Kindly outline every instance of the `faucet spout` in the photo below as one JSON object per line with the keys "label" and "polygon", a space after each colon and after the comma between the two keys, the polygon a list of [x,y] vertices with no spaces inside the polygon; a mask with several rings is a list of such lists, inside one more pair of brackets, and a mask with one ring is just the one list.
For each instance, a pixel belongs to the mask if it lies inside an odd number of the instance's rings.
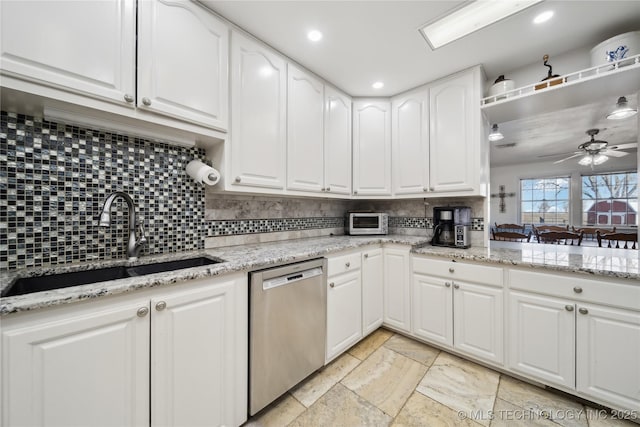
{"label": "faucet spout", "polygon": [[142,224],[137,221],[133,199],[126,192],[116,191],[108,196],[104,203],[99,222],[99,226],[104,227],[110,226],[111,220],[111,208],[114,201],[120,196],[127,204],[129,215],[128,225],[129,231],[129,236],[127,244],[127,254],[130,260],[137,259],[142,248],[147,242]]}

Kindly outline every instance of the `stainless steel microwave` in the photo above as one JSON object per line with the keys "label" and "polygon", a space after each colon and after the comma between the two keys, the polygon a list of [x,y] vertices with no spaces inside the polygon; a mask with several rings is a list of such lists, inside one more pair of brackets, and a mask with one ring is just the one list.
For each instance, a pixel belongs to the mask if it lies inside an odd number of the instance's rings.
{"label": "stainless steel microwave", "polygon": [[388,234],[388,214],[384,213],[377,213],[353,212],[348,214],[346,227],[348,235],[371,235]]}

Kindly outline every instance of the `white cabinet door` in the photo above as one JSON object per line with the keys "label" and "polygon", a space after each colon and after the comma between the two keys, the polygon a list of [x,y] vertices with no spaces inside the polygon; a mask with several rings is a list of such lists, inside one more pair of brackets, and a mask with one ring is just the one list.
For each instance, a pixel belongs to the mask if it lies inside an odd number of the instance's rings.
{"label": "white cabinet door", "polygon": [[360,270],[343,274],[328,278],[327,307],[327,330],[326,361],[331,360],[362,338],[362,291]]}
{"label": "white cabinet door", "polygon": [[232,182],[231,186],[242,186],[284,189],[285,183],[286,157],[286,62],[262,45],[236,32],[233,31],[231,49],[231,107],[232,111],[231,130],[231,138],[228,145],[231,149],[230,172],[226,178]]}
{"label": "white cabinet door", "polygon": [[202,7],[193,2],[170,0],[146,0],[138,3],[138,92],[137,107],[202,125],[223,130],[227,130],[228,102],[228,55],[229,29],[224,23]]}
{"label": "white cabinet door", "polygon": [[413,274],[413,281],[412,310],[412,331],[415,336],[439,344],[446,346],[453,346],[453,298],[451,282],[444,279],[432,277],[420,274]]}
{"label": "white cabinet door", "polygon": [[516,372],[526,374],[550,384],[556,384],[571,388],[575,387],[575,308],[573,303],[567,300],[512,291],[508,298],[509,325],[507,329],[508,355],[508,367]]}
{"label": "white cabinet door", "polygon": [[423,89],[395,98],[392,102],[392,124],[393,194],[422,194],[428,191],[429,151],[429,104],[428,89]]}
{"label": "white cabinet door", "polygon": [[362,255],[362,292],[363,326],[363,335],[365,336],[374,331],[383,324],[384,310],[384,258],[382,249],[366,250]]}
{"label": "white cabinet door", "polygon": [[469,72],[446,80],[430,87],[430,180],[430,186],[432,190],[439,192],[473,190],[478,186],[480,155],[478,148],[480,141],[479,129],[480,121],[478,105],[480,88],[476,88],[476,78],[475,73]]}
{"label": "white cabinet door", "polygon": [[411,310],[410,291],[410,254],[408,249],[384,248],[384,323],[398,330],[410,332],[410,314]]}
{"label": "white cabinet door", "polygon": [[577,307],[576,322],[576,387],[578,391],[602,400],[615,407],[636,410],[640,408],[640,313],[636,312],[580,303]]}
{"label": "white cabinet door", "polygon": [[324,155],[323,138],[324,88],[322,82],[288,63],[287,125],[287,189],[320,192],[324,187]]}
{"label": "white cabinet door", "polygon": [[0,38],[1,42],[0,65],[3,74],[81,94],[127,105],[127,98],[132,106],[135,99],[136,0],[65,2],[57,1],[0,1]]}
{"label": "white cabinet door", "polygon": [[[247,377],[243,373],[247,368],[246,348],[247,336],[246,320],[238,322],[238,317],[247,317],[246,279],[222,278],[211,285],[204,281],[201,287],[154,298],[151,302],[152,317],[151,338],[152,345],[151,417],[154,425],[163,426],[214,425],[240,425],[244,419],[238,419],[238,405],[246,411],[246,386],[240,386],[237,381]],[[238,341],[244,342],[238,348]]]}
{"label": "white cabinet door", "polygon": [[503,362],[503,289],[464,282],[453,281],[454,321],[454,347],[460,350],[486,360],[500,364]]}
{"label": "white cabinet door", "polygon": [[353,105],[353,176],[354,194],[361,196],[380,196],[391,195],[391,124],[390,103],[382,101],[356,101]]}
{"label": "white cabinet door", "polygon": [[[3,323],[2,344],[2,426],[136,426],[149,425],[149,301],[145,299],[96,309],[92,307],[69,311],[63,316],[42,317],[40,322],[9,329]],[[142,317],[137,315],[139,309],[147,310],[140,313]]]}
{"label": "white cabinet door", "polygon": [[325,188],[327,192],[350,195],[352,187],[352,141],[351,124],[352,120],[351,107],[351,99],[345,95],[329,86],[325,86],[325,124],[324,145],[325,149],[324,166]]}

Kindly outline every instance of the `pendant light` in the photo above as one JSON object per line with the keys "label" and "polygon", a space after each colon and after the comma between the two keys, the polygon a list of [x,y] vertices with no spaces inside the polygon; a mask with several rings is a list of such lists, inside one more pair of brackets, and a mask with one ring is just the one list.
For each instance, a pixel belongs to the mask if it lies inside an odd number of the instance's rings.
{"label": "pendant light", "polygon": [[629,106],[626,97],[623,96],[618,99],[615,109],[607,115],[607,119],[615,120],[619,120],[631,117],[637,113],[637,109],[634,109]]}
{"label": "pendant light", "polygon": [[488,140],[492,142],[498,141],[503,139],[504,138],[503,134],[499,131],[498,126],[497,124],[493,124],[492,128],[492,132],[488,135]]}

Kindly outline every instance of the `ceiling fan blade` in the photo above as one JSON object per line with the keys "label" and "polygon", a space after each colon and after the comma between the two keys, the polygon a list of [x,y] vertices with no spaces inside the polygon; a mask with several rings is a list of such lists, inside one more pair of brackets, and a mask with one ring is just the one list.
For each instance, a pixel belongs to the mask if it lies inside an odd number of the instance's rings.
{"label": "ceiling fan blade", "polygon": [[580,151],[575,151],[573,152],[558,153],[556,154],[540,155],[536,157],[538,158],[542,158],[557,157],[569,155],[575,155],[584,154],[584,152]]}
{"label": "ceiling fan blade", "polygon": [[628,144],[623,144],[610,147],[609,146],[610,151],[611,149],[616,150],[624,150],[628,149],[637,148],[638,147],[638,143],[626,143]]}
{"label": "ceiling fan blade", "polygon": [[601,154],[602,154],[613,157],[621,157],[625,156],[629,154],[628,152],[614,150],[608,149],[601,152]]}
{"label": "ceiling fan blade", "polygon": [[558,164],[570,159],[583,155],[585,154],[583,153],[575,153],[577,154],[573,154],[573,155],[560,160],[553,162],[553,164]]}

